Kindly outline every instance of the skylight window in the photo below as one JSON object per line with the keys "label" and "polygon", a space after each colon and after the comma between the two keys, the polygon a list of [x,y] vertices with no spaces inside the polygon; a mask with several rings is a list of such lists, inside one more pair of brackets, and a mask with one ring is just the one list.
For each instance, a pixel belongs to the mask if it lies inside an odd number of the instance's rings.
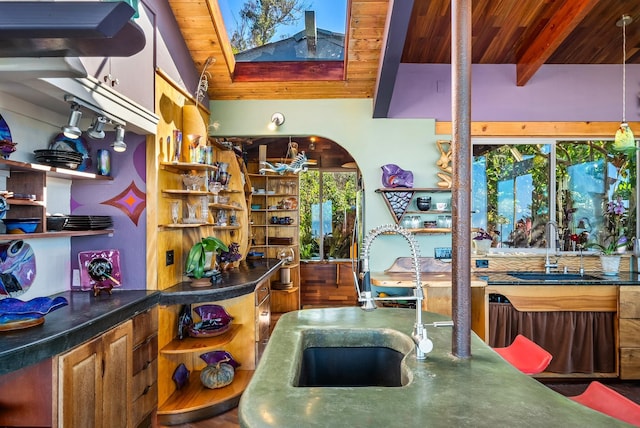
{"label": "skylight window", "polygon": [[219,4],[238,67],[243,63],[304,62],[322,62],[329,61],[344,62],[346,25],[347,19],[346,0],[219,0]]}

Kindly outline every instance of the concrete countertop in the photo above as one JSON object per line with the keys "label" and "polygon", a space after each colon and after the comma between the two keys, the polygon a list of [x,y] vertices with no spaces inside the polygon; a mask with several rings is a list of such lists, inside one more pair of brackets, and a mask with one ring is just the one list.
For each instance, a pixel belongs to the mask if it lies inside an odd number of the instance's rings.
{"label": "concrete countertop", "polygon": [[72,291],[57,294],[49,297],[64,296],[70,304],[45,315],[45,323],[38,326],[20,330],[0,332],[0,375],[31,365],[64,352],[86,341],[103,333],[118,324],[125,321],[157,304],[163,305],[220,301],[254,292],[256,284],[273,274],[280,266],[282,262],[276,259],[262,259],[254,261],[241,262],[239,268],[222,273],[222,281],[214,286],[192,288],[186,282],[162,291],[114,289],[111,295],[104,293],[94,296],[92,292]]}
{"label": "concrete countertop", "polygon": [[[429,337],[434,341],[434,348],[425,361],[416,361],[414,350],[404,359],[413,379],[403,387],[294,387],[302,346],[303,331],[310,329],[391,329],[410,334],[415,318],[415,310],[380,308],[369,313],[357,308],[336,308],[332,309],[310,309],[287,313],[280,318],[260,363],[240,401],[239,418],[242,427],[374,427],[472,427],[517,426],[542,427],[629,426],[619,421],[589,409],[557,393],[511,366],[474,334],[472,334],[472,358],[460,360],[452,356],[452,327],[427,327]],[[422,320],[427,323],[443,319],[440,315],[426,313]],[[340,335],[336,334],[336,343],[340,343]]]}
{"label": "concrete countertop", "polygon": [[276,259],[259,259],[242,261],[238,268],[223,272],[221,279],[218,283],[205,287],[191,287],[189,282],[184,282],[162,291],[160,298],[160,304],[166,305],[177,304],[198,303],[224,300],[252,293],[259,282],[275,273],[282,266],[283,261]]}
{"label": "concrete countertop", "polygon": [[136,314],[144,311],[158,303],[159,293],[155,291],[114,289],[111,295],[104,293],[94,296],[92,292],[70,291],[57,294],[51,297],[64,296],[69,304],[46,315],[44,323],[38,326],[20,330],[0,332],[0,375],[31,365],[64,352],[104,332],[114,326],[131,318]]}

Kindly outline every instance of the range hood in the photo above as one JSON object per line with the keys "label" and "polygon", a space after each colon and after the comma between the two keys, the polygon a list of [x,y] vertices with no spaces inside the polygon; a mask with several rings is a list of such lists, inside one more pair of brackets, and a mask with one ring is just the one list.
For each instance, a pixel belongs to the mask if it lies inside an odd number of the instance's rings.
{"label": "range hood", "polygon": [[8,58],[29,57],[128,57],[142,50],[145,45],[145,36],[143,30],[131,20],[137,10],[123,1],[109,2],[81,1],[0,1],[0,57]]}

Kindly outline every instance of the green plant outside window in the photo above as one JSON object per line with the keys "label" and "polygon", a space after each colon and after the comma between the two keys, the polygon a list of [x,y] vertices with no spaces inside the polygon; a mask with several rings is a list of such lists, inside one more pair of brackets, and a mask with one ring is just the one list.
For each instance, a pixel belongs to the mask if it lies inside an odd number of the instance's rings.
{"label": "green plant outside window", "polygon": [[609,202],[620,199],[626,208],[624,223],[624,234],[629,240],[636,235],[636,196],[636,156],[616,152],[612,149],[613,141],[580,141],[576,140],[523,144],[474,144],[473,173],[473,203],[472,226],[488,230],[495,235],[494,245],[502,247],[531,248],[546,246],[544,228],[547,221],[554,221],[558,224],[559,237],[558,248],[565,250],[574,250],[578,244],[602,240],[607,231],[604,213]]}

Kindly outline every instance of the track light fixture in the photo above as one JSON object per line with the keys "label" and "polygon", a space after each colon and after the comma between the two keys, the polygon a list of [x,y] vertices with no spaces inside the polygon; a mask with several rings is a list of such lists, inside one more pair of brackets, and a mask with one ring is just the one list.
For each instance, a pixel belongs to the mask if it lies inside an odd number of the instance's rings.
{"label": "track light fixture", "polygon": [[105,136],[104,128],[107,122],[106,117],[102,116],[96,116],[93,121],[91,127],[87,130],[87,134],[94,139],[103,139]]}
{"label": "track light fixture", "polygon": [[271,116],[271,120],[268,126],[269,130],[273,131],[275,130],[285,122],[285,118],[283,114],[278,112],[276,112]]}
{"label": "track light fixture", "polygon": [[125,132],[125,130],[123,126],[119,125],[115,127],[115,135],[116,133],[115,139],[111,146],[115,152],[122,152],[126,151],[127,146],[124,140]]}
{"label": "track light fixture", "polygon": [[79,109],[78,104],[72,102],[70,115],[69,119],[68,124],[61,128],[65,137],[72,139],[76,139],[80,137],[82,133],[81,129],[78,126],[80,120],[82,116],[82,113]]}
{"label": "track light fixture", "polygon": [[86,133],[92,138],[97,139],[101,139],[105,137],[105,133],[104,129],[106,125],[115,127],[115,139],[111,146],[116,152],[124,152],[127,146],[124,141],[125,129],[126,123],[116,116],[105,111],[96,105],[72,95],[66,94],[63,99],[71,105],[71,113],[68,125],[61,128],[66,137],[76,139],[80,137],[82,133],[78,125],[83,113],[80,109],[88,110],[96,115],[90,127]]}

